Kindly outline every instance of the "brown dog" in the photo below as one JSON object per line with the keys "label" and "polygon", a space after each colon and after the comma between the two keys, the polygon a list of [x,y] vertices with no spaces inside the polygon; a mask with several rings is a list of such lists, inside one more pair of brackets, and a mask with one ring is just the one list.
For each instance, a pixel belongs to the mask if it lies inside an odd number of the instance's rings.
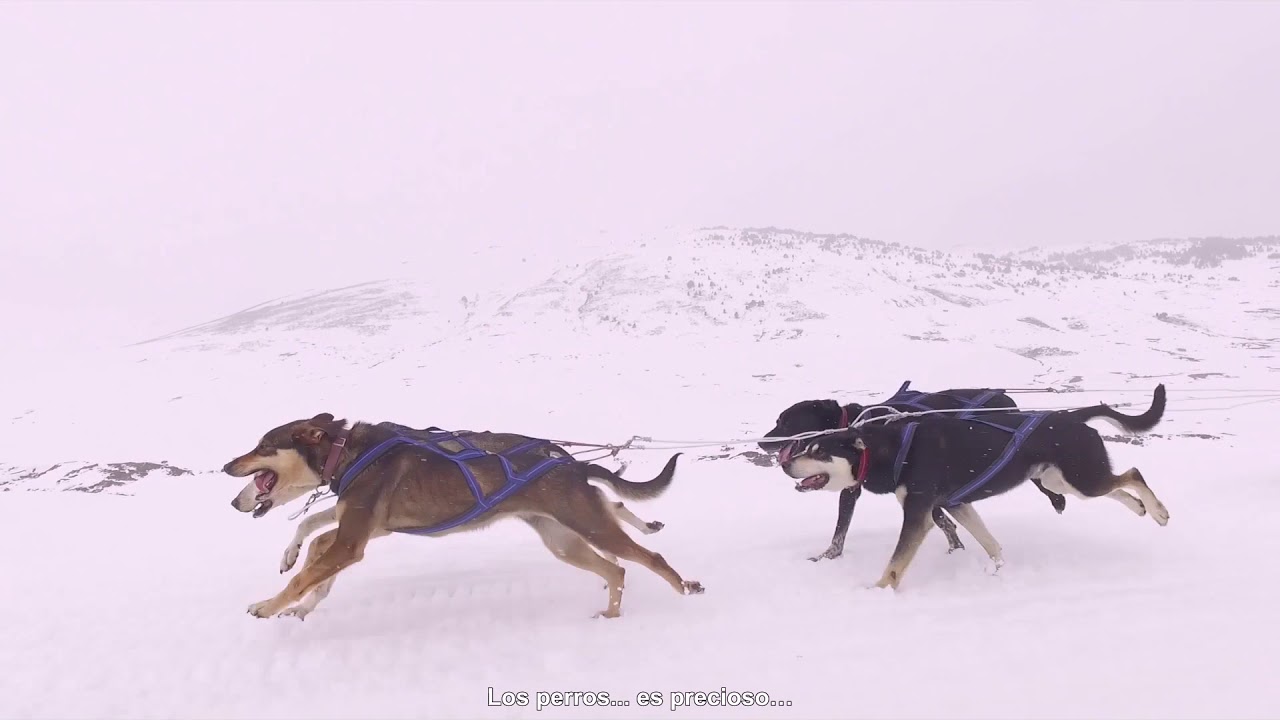
{"label": "brown dog", "polygon": [[[702,594],[702,584],[683,580],[661,556],[638,545],[618,524],[619,517],[649,533],[661,529],[661,523],[644,523],[619,503],[610,502],[588,479],[603,481],[625,498],[644,499],[658,496],[670,486],[679,454],[673,455],[659,475],[649,482],[631,482],[600,466],[577,461],[553,443],[515,434],[458,433],[477,450],[459,462],[412,441],[443,437],[391,423],[352,425],[326,413],[280,426],[266,433],[252,451],[227,463],[222,470],[233,477],[255,476],[231,503],[237,510],[261,517],[274,506],[285,504],[327,484],[340,495],[335,508],[299,524],[299,536],[336,519],[338,526],[313,539],[303,568],[276,597],[250,606],[248,612],[258,617],[287,614],[303,618],[328,594],[337,573],[362,559],[368,541],[399,531],[436,537],[482,528],[504,517],[517,517],[529,524],[558,559],[601,576],[608,590],[609,604],[596,617],[619,617],[625,570],[615,562],[618,558],[640,563],[666,580],[680,594]],[[510,483],[500,452],[518,474],[544,463],[551,467],[524,484]],[[467,452],[459,441],[446,439],[437,446],[451,453]],[[477,491],[492,505],[477,514]],[[293,564],[287,549],[284,571]]]}

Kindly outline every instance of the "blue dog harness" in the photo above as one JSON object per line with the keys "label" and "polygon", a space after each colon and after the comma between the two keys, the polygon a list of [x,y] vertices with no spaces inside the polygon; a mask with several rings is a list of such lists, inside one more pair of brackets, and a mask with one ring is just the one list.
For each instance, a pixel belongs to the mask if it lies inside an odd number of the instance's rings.
{"label": "blue dog harness", "polygon": [[[421,535],[429,535],[453,528],[475,519],[512,494],[541,477],[554,468],[576,461],[570,456],[544,458],[524,471],[517,471],[511,462],[512,458],[541,446],[552,445],[549,440],[533,439],[498,453],[491,453],[478,448],[464,437],[477,434],[471,431],[450,432],[434,427],[421,431],[390,423],[384,423],[396,433],[364,453],[333,483],[332,492],[340,497],[358,475],[392,449],[403,444],[423,449],[453,461],[464,475],[475,499],[475,505],[463,515],[431,527],[398,529],[393,532]],[[497,458],[503,468],[505,479],[503,486],[486,497],[468,463],[482,458]],[[442,444],[453,441],[463,448],[455,453],[449,450]]]}
{"label": "blue dog harness", "polygon": [[[977,422],[1010,433],[1011,437],[1001,455],[980,475],[950,495],[939,504],[943,507],[949,508],[963,503],[986,484],[1009,463],[1017,451],[1042,420],[1051,413],[1045,412],[1025,412],[1009,407],[1007,414],[1018,418],[1017,424],[1011,427],[977,417],[980,413],[972,412],[953,413],[958,418]],[[982,408],[992,397],[1005,392],[1001,389],[987,390],[971,399],[963,398],[951,393],[924,393],[908,389],[909,380],[902,385],[894,396],[880,404],[891,406],[904,406],[923,411],[938,410],[925,404],[921,400],[931,395],[941,395],[958,401],[963,409]],[[899,481],[903,467],[907,462],[918,421],[911,421],[906,424],[902,432],[902,442],[894,464],[893,474],[895,487]]]}
{"label": "blue dog harness", "polygon": [[926,404],[923,400],[930,397],[946,397],[960,404],[962,409],[983,407],[994,397],[1004,392],[1002,389],[987,389],[972,398],[965,398],[953,393],[944,392],[928,393],[908,389],[911,381],[908,380],[902,384],[896,393],[889,399],[879,404],[893,407],[904,406],[920,411],[930,411],[940,409]]}

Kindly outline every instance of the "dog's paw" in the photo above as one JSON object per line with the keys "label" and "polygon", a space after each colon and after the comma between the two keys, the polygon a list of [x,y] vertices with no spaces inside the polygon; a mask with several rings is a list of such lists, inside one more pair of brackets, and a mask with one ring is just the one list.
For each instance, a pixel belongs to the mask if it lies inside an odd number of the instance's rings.
{"label": "dog's paw", "polygon": [[874,585],[872,589],[885,589],[897,592],[899,581],[899,575],[895,572],[890,571],[885,573],[878,582]]}
{"label": "dog's paw", "polygon": [[276,617],[295,617],[299,620],[305,620],[306,616],[314,609],[303,605],[298,605],[285,610],[277,614]]}
{"label": "dog's paw", "polygon": [[272,606],[275,604],[274,598],[272,599],[252,604],[247,608],[247,613],[258,618],[266,618],[275,614]]}
{"label": "dog's paw", "polygon": [[615,609],[608,609],[595,613],[592,617],[592,619],[612,619],[620,617],[620,611]]}
{"label": "dog's paw", "polygon": [[282,558],[280,566],[280,573],[285,573],[292,569],[298,558],[301,549],[301,545],[292,545],[286,549]]}
{"label": "dog's paw", "polygon": [[646,535],[655,533],[661,530],[665,527],[665,524],[659,521],[653,521],[646,523],[646,529],[645,533]]}
{"label": "dog's paw", "polygon": [[1110,496],[1118,500],[1127,508],[1139,517],[1145,517],[1148,513],[1148,509],[1145,503],[1139,498],[1126,491],[1120,490],[1112,493]]}
{"label": "dog's paw", "polygon": [[1157,502],[1150,509],[1150,515],[1161,527],[1166,526],[1170,519],[1170,515],[1166,507],[1161,503]]}
{"label": "dog's paw", "polygon": [[684,595],[702,594],[706,591],[701,583],[697,581],[683,581]]}
{"label": "dog's paw", "polygon": [[807,558],[811,561],[816,562],[825,559],[836,559],[842,555],[842,549],[832,546],[821,554]]}

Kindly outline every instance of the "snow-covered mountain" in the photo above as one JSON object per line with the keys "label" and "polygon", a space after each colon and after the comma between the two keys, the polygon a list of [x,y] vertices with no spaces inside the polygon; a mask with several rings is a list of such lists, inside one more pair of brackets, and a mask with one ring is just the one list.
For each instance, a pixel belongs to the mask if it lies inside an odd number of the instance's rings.
{"label": "snow-covered mountain", "polygon": [[969,325],[980,318],[984,331],[1011,319],[1054,333],[1032,338],[1088,337],[1095,332],[1088,322],[1098,309],[1165,322],[1223,337],[1239,323],[1241,333],[1275,319],[1279,311],[1242,302],[1225,327],[1221,312],[1201,318],[1196,296],[1232,294],[1250,297],[1278,284],[1280,237],[1241,240],[1211,239],[1148,242],[1112,247],[1048,252],[1036,249],[1002,255],[928,251],[844,235],[824,235],[781,230],[715,228],[660,241],[651,238],[597,257],[567,258],[551,273],[522,273],[509,256],[479,257],[468,271],[488,274],[489,286],[438,282],[454,268],[422,268],[418,277],[321,291],[264,302],[237,313],[141,343],[187,350],[242,350],[292,346],[319,331],[343,330],[355,337],[382,337],[398,348],[421,348],[452,341],[514,336],[527,343],[532,329],[554,326],[609,343],[620,337],[697,337],[703,340],[794,340],[808,335],[822,337],[851,322],[869,324],[866,316],[884,317],[911,339],[967,341],[982,334]]}
{"label": "snow-covered mountain", "polygon": [[[498,427],[513,421],[532,434],[577,434],[598,441],[630,436],[735,437],[765,429],[778,408],[801,396],[882,397],[907,378],[920,387],[980,384],[1132,389],[1140,403],[1157,379],[1184,387],[1271,387],[1280,372],[1280,238],[1172,240],[1052,251],[1033,249],[1003,255],[930,251],[850,236],[767,229],[712,228],[626,242],[588,257],[491,250],[440,263],[421,256],[398,266],[392,279],[260,300],[239,312],[139,342],[108,356],[45,362],[27,373],[29,381],[2,397],[16,454],[7,461],[22,466],[68,462],[155,462],[158,446],[181,467],[197,469],[221,465],[205,433],[188,432],[209,416],[236,415],[247,428],[265,428],[300,414],[327,411],[399,418],[406,423]],[[558,398],[567,390],[623,403],[610,418],[568,417]],[[95,429],[76,444],[91,457],[72,457],[39,441],[41,434],[88,421]],[[749,418],[679,411],[692,395],[694,404],[755,397],[758,409]],[[540,417],[517,419],[491,410],[520,400],[541,408]],[[675,418],[637,428],[625,418],[629,406],[639,418],[673,412]],[[110,413],[111,423],[85,418],[86,406]]]}

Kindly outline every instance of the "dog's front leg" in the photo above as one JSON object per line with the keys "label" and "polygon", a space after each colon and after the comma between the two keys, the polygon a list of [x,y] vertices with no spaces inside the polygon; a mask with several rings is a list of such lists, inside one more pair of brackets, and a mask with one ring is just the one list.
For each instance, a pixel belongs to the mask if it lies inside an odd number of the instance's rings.
{"label": "dog's front leg", "polygon": [[[337,576],[332,576],[317,585],[300,603],[281,612],[279,616],[292,616],[304,620],[329,594]],[[324,553],[336,538],[336,534],[326,533],[313,540],[308,550],[306,565],[311,565]]]}
{"label": "dog's front leg", "polygon": [[285,589],[271,599],[251,605],[247,611],[256,617],[263,618],[275,615],[298,602],[321,583],[333,577],[342,570],[360,561],[370,536],[367,529],[341,525],[337,528],[326,532],[313,541],[313,547],[319,548],[327,545],[322,552],[310,557],[302,570],[290,580]]}
{"label": "dog's front leg", "polygon": [[926,493],[910,492],[903,499],[903,522],[898,543],[880,580],[875,587],[880,588],[889,587],[896,590],[904,573],[933,525],[932,511],[934,504],[933,497]]}
{"label": "dog's front leg", "polygon": [[335,506],[308,517],[300,522],[291,543],[286,547],[280,566],[280,572],[284,573],[291,569],[296,562],[303,543],[309,535],[320,528],[337,522],[337,508]]}
{"label": "dog's front leg", "polygon": [[302,620],[313,611],[324,598],[328,596],[337,577],[331,577],[321,583],[300,603],[281,612],[280,616],[291,616]]}
{"label": "dog's front leg", "polygon": [[835,559],[842,554],[844,545],[854,509],[862,491],[861,484],[843,489],[839,494],[838,517],[831,543],[826,551],[808,559],[815,562],[823,559]]}

